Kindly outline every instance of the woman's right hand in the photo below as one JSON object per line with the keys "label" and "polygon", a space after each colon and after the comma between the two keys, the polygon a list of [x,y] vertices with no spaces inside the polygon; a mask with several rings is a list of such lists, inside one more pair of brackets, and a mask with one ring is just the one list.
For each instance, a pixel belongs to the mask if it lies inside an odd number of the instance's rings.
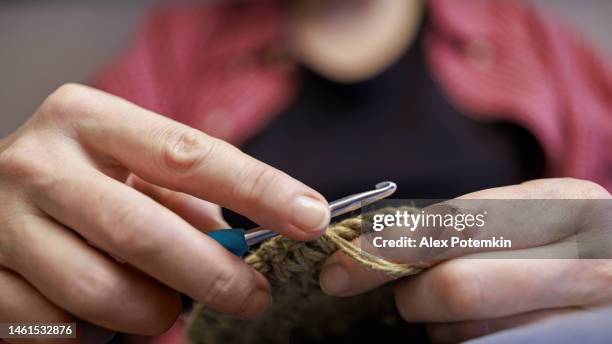
{"label": "woman's right hand", "polygon": [[247,318],[259,315],[271,301],[268,283],[264,277],[202,232],[225,225],[215,204],[230,208],[249,217],[258,223],[297,240],[315,239],[326,228],[330,216],[326,201],[321,195],[283,173],[248,156],[229,144],[189,127],[143,109],[117,97],[80,85],[65,85],[49,96],[30,120],[16,132],[0,141],[0,291],[0,322],[72,322],[76,317],[118,331],[150,335],[162,332],[172,324],[180,312],[179,291],[217,310]]}

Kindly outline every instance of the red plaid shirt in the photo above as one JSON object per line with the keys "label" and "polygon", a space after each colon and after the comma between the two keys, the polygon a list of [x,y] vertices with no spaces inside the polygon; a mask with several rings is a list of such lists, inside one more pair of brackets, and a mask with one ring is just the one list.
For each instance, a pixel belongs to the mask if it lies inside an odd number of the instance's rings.
{"label": "red plaid shirt", "polygon": [[[430,21],[425,34],[426,57],[431,70],[444,92],[461,111],[476,120],[491,121],[503,120],[517,123],[532,131],[547,155],[547,176],[569,176],[592,180],[612,191],[612,70],[605,59],[597,55],[582,40],[540,12],[517,1],[461,0],[429,0]],[[290,103],[296,92],[295,72],[276,53],[286,31],[286,12],[275,1],[246,1],[240,4],[193,5],[162,8],[155,11],[146,19],[133,47],[121,58],[98,76],[94,84],[100,88],[236,144],[253,135]]]}

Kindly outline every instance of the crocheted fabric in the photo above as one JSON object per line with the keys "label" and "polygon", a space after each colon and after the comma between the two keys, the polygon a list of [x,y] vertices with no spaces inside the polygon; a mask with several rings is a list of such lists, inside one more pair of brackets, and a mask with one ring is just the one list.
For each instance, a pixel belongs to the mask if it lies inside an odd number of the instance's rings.
{"label": "crocheted fabric", "polygon": [[266,276],[271,283],[274,301],[267,313],[257,320],[241,320],[216,312],[198,304],[191,315],[189,337],[193,343],[302,343],[356,339],[361,342],[369,339],[379,341],[384,337],[399,342],[423,335],[403,321],[396,311],[390,285],[358,296],[343,298],[328,296],[320,290],[318,279],[321,268],[326,259],[338,249],[370,268],[398,276],[418,273],[420,269],[405,265],[392,263],[376,257],[362,254],[349,242],[360,235],[364,217],[359,216],[346,219],[329,227],[324,236],[315,241],[301,242],[278,236],[264,243],[255,251],[246,257],[245,261]]}

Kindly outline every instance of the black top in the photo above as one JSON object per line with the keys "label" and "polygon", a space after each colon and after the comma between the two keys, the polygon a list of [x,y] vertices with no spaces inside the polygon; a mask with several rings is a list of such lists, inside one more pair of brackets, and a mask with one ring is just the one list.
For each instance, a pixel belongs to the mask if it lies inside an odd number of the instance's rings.
{"label": "black top", "polygon": [[[306,68],[302,68],[301,89],[293,104],[281,114],[261,132],[242,147],[245,152],[289,174],[322,193],[329,201],[371,188],[379,181],[389,180],[398,183],[398,189],[393,198],[428,198],[433,199],[450,198],[481,189],[517,183],[542,176],[544,158],[538,143],[528,131],[514,124],[481,122],[471,119],[451,104],[431,76],[424,55],[421,29],[414,43],[395,64],[370,80],[348,84],[334,82]],[[250,223],[227,212],[228,222],[234,226],[249,228]]]}

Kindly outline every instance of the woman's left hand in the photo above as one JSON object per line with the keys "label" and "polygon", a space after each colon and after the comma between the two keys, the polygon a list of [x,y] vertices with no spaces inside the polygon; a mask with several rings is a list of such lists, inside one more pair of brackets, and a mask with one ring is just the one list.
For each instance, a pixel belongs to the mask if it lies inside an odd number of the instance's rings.
{"label": "woman's left hand", "polygon": [[[418,275],[395,281],[395,301],[400,314],[408,322],[426,323],[430,338],[435,342],[457,342],[568,313],[583,312],[590,308],[612,304],[612,260],[598,259],[456,259],[442,262]],[[515,199],[611,199],[610,193],[597,184],[587,181],[566,178],[536,180],[516,185],[485,190],[466,195],[461,198],[492,199],[500,198]],[[390,277],[368,270],[339,251],[328,259],[321,273],[321,288],[329,294],[339,296],[350,296],[362,293],[391,281]],[[612,227],[608,226],[600,231],[612,232]]]}

